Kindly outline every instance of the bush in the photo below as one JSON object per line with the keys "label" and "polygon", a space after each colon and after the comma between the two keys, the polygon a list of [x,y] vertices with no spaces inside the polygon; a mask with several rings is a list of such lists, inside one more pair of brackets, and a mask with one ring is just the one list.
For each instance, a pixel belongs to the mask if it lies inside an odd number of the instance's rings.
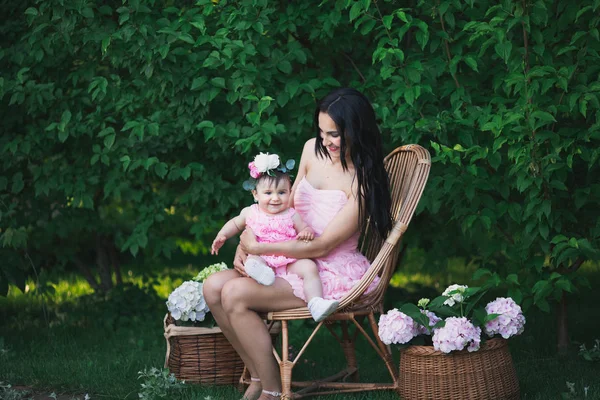
{"label": "bush", "polygon": [[[267,150],[291,157],[298,155],[303,141],[311,136],[314,102],[336,85],[353,86],[365,92],[374,103],[387,146],[418,142],[434,152],[432,175],[419,211],[425,212],[418,229],[411,230],[412,244],[426,248],[433,265],[454,255],[466,255],[485,268],[479,273],[496,285],[506,285],[515,301],[549,310],[548,299],[558,299],[584,283],[574,273],[585,260],[598,260],[600,231],[599,138],[599,1],[582,1],[577,8],[567,1],[417,1],[402,9],[392,1],[344,0],[314,3],[257,0],[143,1],[70,3],[63,0],[12,2],[0,1],[3,18],[0,89],[2,108],[0,150],[3,162],[0,185],[3,260],[0,275],[0,293],[6,293],[8,281],[21,285],[34,264],[44,268],[77,265],[96,289],[107,290],[112,286],[110,271],[117,272],[122,252],[168,257],[176,247],[177,236],[205,239],[226,217],[248,200],[240,186],[247,173],[245,166],[254,153]],[[98,265],[101,280],[97,283],[91,265]]]}

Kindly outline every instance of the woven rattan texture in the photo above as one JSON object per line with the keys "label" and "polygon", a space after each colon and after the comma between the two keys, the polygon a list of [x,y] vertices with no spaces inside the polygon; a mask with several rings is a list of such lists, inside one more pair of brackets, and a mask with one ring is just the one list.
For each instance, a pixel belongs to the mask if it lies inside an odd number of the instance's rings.
{"label": "woven rattan texture", "polygon": [[[201,334],[183,335],[168,338],[171,349],[167,362],[168,368],[178,379],[205,385],[237,385],[244,368],[244,364],[229,342],[221,332]],[[169,316],[166,323],[175,324],[174,320]],[[207,328],[207,332],[212,331]]]}
{"label": "woven rattan texture", "polygon": [[518,381],[510,353],[506,341],[498,338],[487,341],[478,351],[470,353],[465,350],[457,353],[445,354],[435,350],[430,346],[411,346],[401,350],[399,384],[399,392],[403,400],[518,400],[520,396]]}

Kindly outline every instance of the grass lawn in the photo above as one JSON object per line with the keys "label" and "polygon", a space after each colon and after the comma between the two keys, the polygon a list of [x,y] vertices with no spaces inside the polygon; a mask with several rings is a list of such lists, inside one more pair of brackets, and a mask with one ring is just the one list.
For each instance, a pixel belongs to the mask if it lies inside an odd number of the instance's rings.
{"label": "grass lawn", "polygon": [[[114,294],[105,302],[90,297],[88,284],[73,275],[55,285],[58,293],[46,303],[48,311],[45,317],[40,298],[13,290],[8,298],[0,298],[0,396],[9,399],[14,393],[1,388],[8,384],[31,387],[37,392],[65,394],[64,399],[82,399],[86,393],[93,399],[136,399],[145,380],[138,378],[138,371],[163,366],[165,349],[161,320],[165,312],[164,299],[173,287],[198,272],[189,266],[182,268],[157,270],[145,284],[135,268],[127,276],[132,285]],[[555,324],[553,316],[532,309],[528,313],[525,333],[509,342],[520,382],[522,399],[560,399],[567,391],[567,382],[574,383],[581,396],[567,398],[600,399],[600,363],[587,362],[577,354],[578,343],[586,343],[589,348],[600,335],[596,329],[600,292],[587,289],[569,303],[570,334],[574,343],[572,355],[562,359],[555,354]],[[323,328],[296,368],[296,377],[301,379],[331,373],[344,362],[340,352],[331,353],[323,350],[338,345]],[[390,288],[387,301],[390,308],[409,297],[414,300],[440,290],[429,286],[445,286],[447,278],[423,276],[416,280],[410,270],[394,279],[417,291]],[[361,378],[377,381],[388,380],[386,368],[375,357],[365,340],[359,342],[358,356]],[[216,388],[191,386],[168,398],[195,399],[236,399],[241,396],[233,386]],[[399,399],[394,392],[368,392],[362,394],[322,397],[326,399]],[[301,339],[308,335],[312,322],[294,322],[292,345],[297,349]],[[595,288],[600,282],[600,269],[591,267],[584,271]],[[158,295],[146,289],[152,284]],[[588,387],[587,397],[583,396],[583,387]],[[456,282],[467,282],[452,276]]]}

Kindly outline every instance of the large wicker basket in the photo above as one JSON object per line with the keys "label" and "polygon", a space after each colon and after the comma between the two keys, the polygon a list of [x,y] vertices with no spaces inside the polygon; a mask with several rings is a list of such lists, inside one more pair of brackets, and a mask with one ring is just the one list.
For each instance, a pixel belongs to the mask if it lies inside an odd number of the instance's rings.
{"label": "large wicker basket", "polygon": [[504,339],[496,338],[487,341],[478,351],[470,353],[465,350],[459,352],[447,354],[434,350],[432,346],[410,346],[401,350],[400,362],[399,392],[403,400],[424,400],[428,399],[443,400],[518,400],[520,396],[519,385],[515,370],[507,344]]}
{"label": "large wicker basket", "polygon": [[188,327],[176,326],[173,318],[168,313],[164,320],[164,335],[167,342],[167,348],[165,360],[165,365],[178,379],[205,385],[237,385],[244,368],[244,364],[234,349],[218,327],[212,328]]}

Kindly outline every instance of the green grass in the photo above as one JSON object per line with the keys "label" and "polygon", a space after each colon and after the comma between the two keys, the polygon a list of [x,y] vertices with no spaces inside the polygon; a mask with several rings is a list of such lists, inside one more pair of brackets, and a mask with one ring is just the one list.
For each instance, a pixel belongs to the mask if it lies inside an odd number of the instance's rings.
{"label": "green grass", "polygon": [[[89,393],[93,399],[137,399],[141,382],[137,372],[150,367],[163,367],[165,347],[162,328],[162,318],[165,312],[164,297],[182,281],[194,275],[198,269],[186,264],[181,268],[159,268],[150,274],[151,280],[143,279],[139,269],[125,270],[126,280],[136,285],[104,302],[92,296],[86,282],[75,276],[69,276],[55,284],[56,294],[46,301],[49,318],[45,321],[40,298],[13,289],[7,298],[0,298],[0,382],[33,387],[37,391],[76,394]],[[596,329],[600,294],[586,289],[569,303],[569,322],[574,351],[566,358],[557,357],[555,350],[556,335],[554,317],[532,309],[527,314],[526,332],[521,336],[510,340],[510,345],[521,387],[522,399],[560,399],[563,392],[567,392],[566,382],[573,382],[579,390],[589,386],[588,399],[600,399],[600,363],[588,363],[576,354],[578,343],[592,344],[600,335]],[[341,353],[322,350],[338,346],[324,328],[302,358],[294,376],[301,379],[335,372],[342,363]],[[404,289],[390,287],[387,303],[390,307],[407,298],[415,299],[439,291],[438,286],[449,283],[448,276],[415,276],[407,269],[394,278],[403,282]],[[363,380],[389,381],[387,372],[364,341],[359,341],[358,358]],[[193,386],[181,392],[178,399],[236,399],[240,396],[234,387],[211,388]],[[399,399],[393,392],[371,392],[362,394],[322,397],[326,399]],[[298,321],[293,324],[292,346],[298,350],[301,340],[307,336],[313,323]],[[596,287],[600,280],[600,272],[597,267],[589,266],[583,271]],[[465,282],[457,266],[453,282]],[[159,296],[153,295],[151,291],[138,289],[144,285],[154,287]],[[33,283],[29,283],[29,290],[35,289]]]}

